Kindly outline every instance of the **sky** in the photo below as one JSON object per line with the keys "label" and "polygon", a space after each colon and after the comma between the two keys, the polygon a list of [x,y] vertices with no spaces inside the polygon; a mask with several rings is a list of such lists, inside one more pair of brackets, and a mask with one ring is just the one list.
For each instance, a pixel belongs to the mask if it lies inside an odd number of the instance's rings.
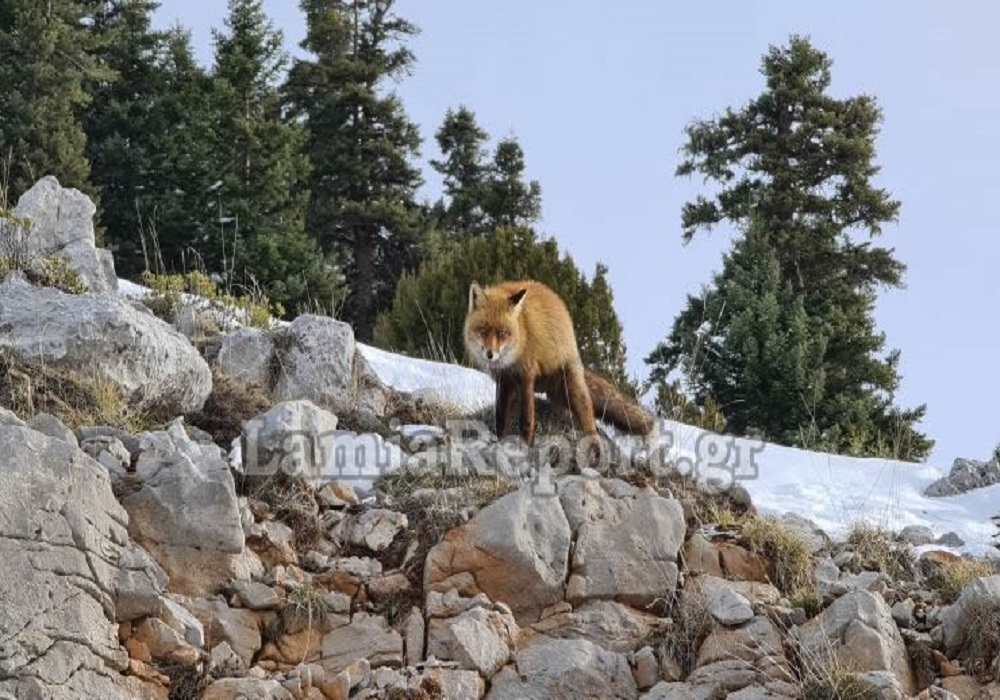
{"label": "sky", "polygon": [[[396,11],[422,30],[409,44],[418,59],[411,75],[393,86],[423,135],[424,197],[436,201],[441,184],[425,163],[438,155],[433,136],[447,109],[467,105],[493,138],[515,135],[525,150],[528,176],[541,182],[543,198],[542,234],[552,235],[588,274],[599,260],[607,264],[633,375],[646,378],[644,359],[667,333],[686,300],[712,278],[732,240],[724,227],[681,243],[681,205],[706,189],[701,180],[675,178],[686,124],[744,104],[764,89],[759,60],[771,45],[784,44],[792,33],[804,34],[833,59],[831,95],[842,97],[865,93],[875,96],[884,116],[876,146],[881,173],[875,181],[903,203],[899,223],[886,226],[878,244],[890,247],[907,267],[905,288],[881,291],[875,318],[890,347],[901,349],[899,406],[928,405],[923,428],[938,443],[929,461],[947,468],[955,457],[987,458],[1000,440],[1000,375],[996,359],[1000,338],[1000,261],[998,161],[1000,157],[1000,45],[995,36],[1000,7],[987,0],[948,4],[921,0],[904,4],[848,0],[833,3],[628,0],[508,0],[500,4],[459,0],[397,0]],[[222,27],[226,0],[163,0],[155,19],[160,28],[179,23],[191,30],[200,61],[212,62],[211,27]],[[264,6],[293,54],[301,55],[304,18],[293,0],[264,0]]]}

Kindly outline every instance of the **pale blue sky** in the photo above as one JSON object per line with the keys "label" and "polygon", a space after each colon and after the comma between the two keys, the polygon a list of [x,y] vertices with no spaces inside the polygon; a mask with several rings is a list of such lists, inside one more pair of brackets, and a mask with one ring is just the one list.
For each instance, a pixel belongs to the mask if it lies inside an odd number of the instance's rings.
{"label": "pale blue sky", "polygon": [[[902,349],[900,405],[929,404],[924,428],[938,443],[930,461],[947,468],[955,456],[986,457],[1000,438],[1000,375],[996,359],[1000,329],[1000,262],[998,162],[1000,155],[1000,44],[995,36],[1000,10],[992,1],[884,3],[852,0],[828,3],[631,0],[508,0],[499,4],[462,0],[398,0],[397,10],[422,30],[411,46],[418,59],[412,76],[396,86],[411,117],[422,127],[424,161],[438,155],[432,136],[447,109],[465,103],[494,137],[515,134],[525,149],[530,176],[543,184],[543,232],[555,235],[582,268],[590,272],[598,259],[608,264],[634,375],[646,377],[644,358],[667,332],[685,297],[709,280],[730,240],[722,229],[682,246],[679,222],[681,205],[699,191],[700,182],[673,178],[686,123],[743,103],[763,89],[758,60],[770,44],[782,44],[792,32],[806,34],[834,59],[832,92],[839,97],[864,92],[875,95],[885,114],[877,151],[883,171],[877,183],[903,202],[899,225],[888,226],[881,240],[909,267],[905,289],[882,293],[876,317],[892,348]],[[226,0],[165,0],[156,18],[161,27],[177,21],[191,29],[201,61],[211,62],[211,26],[221,26]],[[294,53],[305,30],[302,16],[293,0],[264,0],[266,8]],[[437,198],[438,181],[428,172],[425,195]]]}

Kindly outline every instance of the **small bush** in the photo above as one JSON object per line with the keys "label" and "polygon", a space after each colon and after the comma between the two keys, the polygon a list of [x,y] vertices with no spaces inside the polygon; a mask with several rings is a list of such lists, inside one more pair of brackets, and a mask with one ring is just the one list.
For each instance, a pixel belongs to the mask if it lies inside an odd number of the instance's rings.
{"label": "small bush", "polygon": [[156,416],[139,411],[123,397],[120,388],[105,378],[98,376],[88,377],[81,374],[49,365],[41,361],[24,359],[11,350],[0,350],[0,405],[27,420],[42,412],[55,416],[72,429],[83,426],[106,425],[122,429],[130,433],[139,433],[159,423]]}
{"label": "small bush", "polygon": [[809,590],[815,588],[813,560],[807,544],[802,535],[785,525],[778,518],[753,516],[743,523],[742,542],[750,551],[763,557],[769,564],[770,569],[769,574],[775,586],[787,594],[795,594],[804,589]]}
{"label": "small bush", "polygon": [[993,662],[1000,653],[1000,607],[991,601],[981,600],[963,610],[963,621],[964,641],[957,655],[967,672],[984,682],[994,677],[995,668]]}
{"label": "small bush", "polygon": [[879,700],[880,696],[876,689],[859,679],[857,675],[834,666],[817,673],[812,673],[802,682],[803,700]]}
{"label": "small bush", "polygon": [[296,587],[289,593],[285,603],[280,612],[281,628],[286,631],[293,631],[322,629],[331,611],[325,599],[326,592],[320,588],[309,583],[305,583]]}
{"label": "small bush", "polygon": [[228,451],[234,439],[239,437],[242,433],[243,422],[266,412],[271,404],[266,392],[253,386],[246,387],[213,369],[212,390],[201,410],[185,416],[186,422],[202,429],[210,434],[217,445]]}
{"label": "small bush", "polygon": [[242,325],[270,330],[275,316],[280,317],[286,312],[280,303],[270,301],[264,292],[256,286],[241,295],[234,295],[221,291],[216,283],[202,272],[196,271],[180,274],[157,274],[147,270],[142,275],[142,282],[152,290],[152,297],[147,297],[146,302],[155,313],[171,323],[174,319],[172,314],[187,294],[204,300],[207,305],[206,311],[217,311],[220,315],[231,317]]}
{"label": "small bush", "polygon": [[881,528],[865,522],[858,522],[850,529],[846,541],[854,555],[850,569],[856,572],[863,570],[876,571],[884,573],[894,580],[903,579],[912,580],[915,572],[915,559],[909,546],[895,540],[889,532]]}
{"label": "small bush", "polygon": [[935,568],[928,581],[929,585],[941,594],[943,602],[952,603],[958,598],[964,588],[975,579],[992,575],[995,571],[992,564],[989,560],[962,558],[953,562],[943,562]]}
{"label": "small bush", "polygon": [[286,523],[295,534],[295,548],[305,554],[322,538],[323,532],[318,516],[318,509],[313,490],[309,485],[300,479],[289,476],[280,471],[265,480],[252,491],[251,497],[267,505],[276,518]]}

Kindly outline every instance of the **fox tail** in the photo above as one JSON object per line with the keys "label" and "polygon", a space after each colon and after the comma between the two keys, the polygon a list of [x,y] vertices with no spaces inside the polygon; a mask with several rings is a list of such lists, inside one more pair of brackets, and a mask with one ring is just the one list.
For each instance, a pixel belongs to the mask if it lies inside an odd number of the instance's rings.
{"label": "fox tail", "polygon": [[596,418],[611,424],[623,432],[639,435],[648,435],[654,427],[654,418],[636,402],[620,392],[613,383],[601,375],[590,370],[585,370],[585,382],[590,394]]}

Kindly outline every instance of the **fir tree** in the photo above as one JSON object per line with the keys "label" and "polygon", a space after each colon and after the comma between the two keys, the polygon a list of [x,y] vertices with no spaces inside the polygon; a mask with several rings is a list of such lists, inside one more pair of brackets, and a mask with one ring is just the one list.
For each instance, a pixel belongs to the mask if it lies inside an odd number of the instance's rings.
{"label": "fir tree", "polygon": [[404,43],[417,29],[393,12],[393,0],[301,0],[307,21],[307,35],[301,46],[314,56],[311,60],[297,61],[289,74],[288,93],[291,103],[308,128],[307,150],[313,166],[307,228],[326,250],[344,254],[348,292],[342,312],[360,340],[371,339],[377,313],[391,304],[398,276],[418,263],[418,243],[424,216],[414,199],[422,178],[413,160],[419,154],[420,138],[416,125],[409,120],[398,98],[387,89],[389,82],[406,74],[415,59]]}
{"label": "fir tree", "polygon": [[207,261],[211,268],[221,264],[236,285],[260,283],[270,298],[298,311],[319,307],[326,312],[334,311],[337,273],[308,238],[304,229],[307,200],[308,160],[304,154],[305,134],[303,128],[285,118],[278,86],[287,58],[282,49],[282,37],[263,12],[261,0],[230,0],[225,32],[215,32],[216,50],[215,72],[216,100],[220,123],[214,156],[221,184],[217,189],[222,237]]}
{"label": "fir tree", "polygon": [[485,201],[484,205],[489,225],[493,227],[509,227],[528,226],[536,222],[541,214],[541,185],[536,181],[524,182],[525,162],[523,150],[515,138],[509,137],[500,141],[496,148]]}
{"label": "fir tree", "polygon": [[786,47],[772,47],[761,62],[767,89],[740,110],[727,109],[721,117],[689,125],[679,177],[697,173],[721,185],[712,199],[701,196],[683,207],[684,239],[724,221],[738,225],[746,234],[703,299],[691,298],[668,338],[649,357],[653,381],[666,381],[673,370],[684,369],[698,400],[715,397],[732,431],[755,433],[781,441],[855,453],[892,453],[915,460],[926,455],[933,443],[915,429],[925,409],[900,410],[892,405],[898,383],[898,351],[882,356],[885,339],[874,327],[873,308],[878,287],[900,285],[904,267],[889,250],[854,238],[857,233],[881,234],[882,225],[896,220],[900,204],[871,183],[879,171],[874,161],[880,111],[872,97],[864,95],[841,100],[828,96],[831,60],[802,37],[793,36]]}
{"label": "fir tree", "polygon": [[86,27],[94,21],[85,3],[72,0],[5,0],[0,7],[0,86],[0,159],[10,159],[9,184],[14,194],[22,193],[43,176],[55,175],[62,185],[79,189],[92,196],[97,195],[90,181],[90,170],[85,154],[86,137],[80,122],[81,112],[90,100],[84,86],[84,81],[111,77],[93,56],[96,34]]}
{"label": "fir tree", "polygon": [[487,150],[484,146],[490,136],[477,123],[473,112],[463,106],[456,111],[448,110],[443,123],[434,136],[444,159],[430,161],[432,167],[443,176],[443,187],[447,202],[440,202],[436,208],[439,226],[448,232],[462,236],[482,234],[488,229],[484,207],[490,170]]}
{"label": "fir tree", "polygon": [[587,366],[603,373],[623,388],[629,389],[625,371],[626,355],[621,324],[614,309],[612,292],[606,278],[606,267],[598,265],[592,280],[588,281],[568,255],[561,255],[555,239],[540,240],[529,228],[501,228],[491,235],[474,237],[447,243],[441,252],[425,262],[416,274],[405,275],[399,282],[392,308],[379,316],[375,341],[382,347],[419,356],[448,361],[461,361],[464,356],[463,325],[468,306],[468,290],[473,281],[485,285],[508,279],[533,279],[549,285],[564,299],[572,316],[582,359]]}

